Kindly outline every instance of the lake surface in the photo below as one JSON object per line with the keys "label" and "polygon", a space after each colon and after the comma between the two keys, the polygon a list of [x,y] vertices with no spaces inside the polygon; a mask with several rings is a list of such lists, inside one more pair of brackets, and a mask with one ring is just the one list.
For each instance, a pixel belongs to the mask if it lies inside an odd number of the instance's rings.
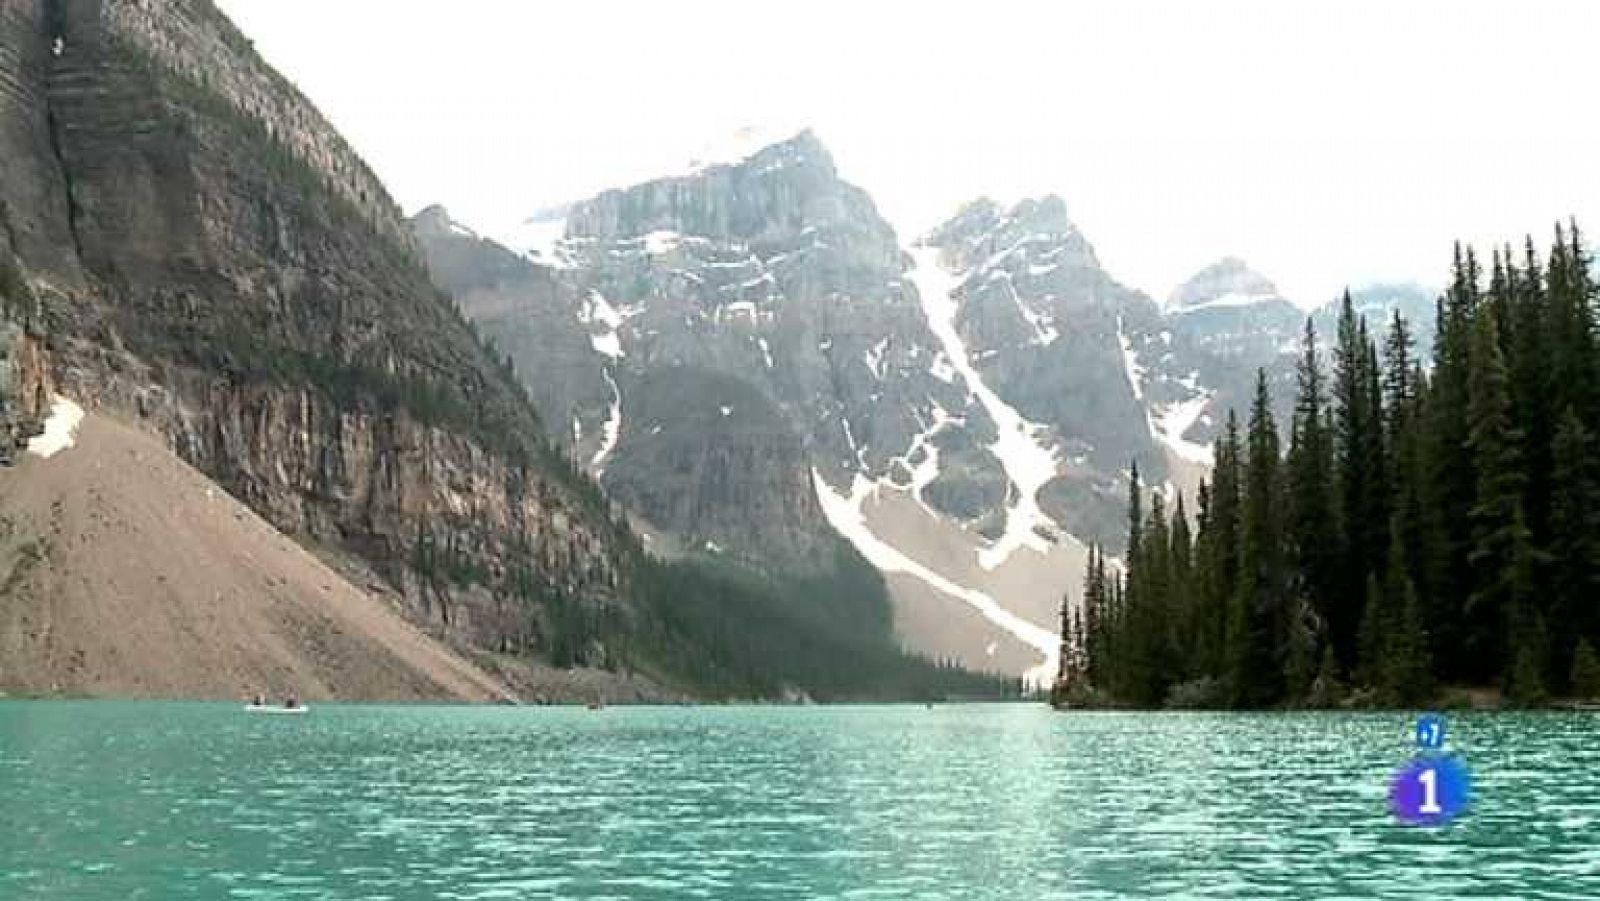
{"label": "lake surface", "polygon": [[1450,744],[1474,769],[1476,801],[1468,818],[1436,831],[1395,825],[1385,809],[1387,775],[1412,753],[1410,720],[1398,715],[1057,714],[1029,705],[802,708],[616,708],[604,709],[322,706],[303,717],[247,715],[235,704],[0,701],[0,899],[426,898],[999,899],[1177,897],[1256,898],[1600,898],[1600,719],[1579,714],[1465,715],[1450,719]]}

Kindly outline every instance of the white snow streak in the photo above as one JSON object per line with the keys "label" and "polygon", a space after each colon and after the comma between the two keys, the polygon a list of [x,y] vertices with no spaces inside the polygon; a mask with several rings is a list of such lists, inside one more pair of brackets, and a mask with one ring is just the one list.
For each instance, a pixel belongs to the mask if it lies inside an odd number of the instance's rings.
{"label": "white snow streak", "polygon": [[579,318],[581,322],[592,327],[599,326],[605,330],[590,333],[591,344],[596,351],[614,360],[619,359],[625,355],[622,348],[618,331],[623,322],[623,317],[599,292],[591,291],[579,312]]}
{"label": "white snow streak", "polygon": [[613,398],[606,421],[602,429],[602,442],[591,460],[590,467],[596,475],[603,473],[605,461],[617,445],[622,429],[622,400],[619,388],[609,368],[603,370],[605,379],[612,392]]}
{"label": "white snow streak", "polygon": [[1204,302],[1171,308],[1170,312],[1180,314],[1201,310],[1217,308],[1243,307],[1278,299],[1276,294],[1252,294],[1228,293]]}
{"label": "white snow streak", "polygon": [[78,428],[85,413],[77,403],[57,394],[53,400],[51,412],[44,424],[43,432],[28,441],[28,451],[42,458],[48,458],[75,445]]}
{"label": "white snow streak", "polygon": [[1059,656],[1059,635],[1006,610],[991,595],[961,586],[913,560],[872,533],[862,512],[862,502],[877,488],[858,473],[854,480],[849,497],[834,492],[814,469],[813,481],[819,501],[830,524],[848,539],[880,571],[907,573],[942,593],[966,603],[991,623],[1044,655],[1043,663],[1024,672],[1023,678],[1026,683],[1036,686],[1047,686],[1057,675]]}
{"label": "white snow streak", "polygon": [[857,465],[864,470],[868,468],[864,458],[864,448],[858,445],[848,416],[841,416],[845,438]]}
{"label": "white snow streak", "polygon": [[1117,327],[1118,331],[1118,339],[1123,359],[1126,376],[1136,400],[1143,400],[1142,380],[1143,374],[1143,369],[1138,363],[1137,355],[1125,333],[1122,320],[1119,315]]}
{"label": "white snow streak", "polygon": [[912,250],[915,268],[912,273],[928,323],[956,370],[964,377],[968,387],[996,424],[998,436],[991,448],[1017,492],[1014,504],[1007,508],[1005,529],[999,540],[978,553],[980,566],[992,571],[1024,544],[1047,554],[1051,548],[1037,532],[1051,523],[1039,506],[1036,494],[1057,472],[1055,451],[1041,444],[1037,436],[1042,427],[1028,421],[987,386],[973,366],[968,352],[955,327],[956,304],[951,294],[958,281],[940,265],[935,248],[920,247]]}
{"label": "white snow streak", "polygon": [[884,366],[886,349],[890,338],[884,337],[866,353],[865,358],[866,364],[875,377],[880,380],[884,377]]}
{"label": "white snow streak", "polygon": [[1151,420],[1153,429],[1159,439],[1181,458],[1209,466],[1213,465],[1213,451],[1211,446],[1189,441],[1183,438],[1184,433],[1198,420],[1210,401],[1209,394],[1202,394],[1195,397],[1163,406]]}
{"label": "white snow streak", "polygon": [[646,234],[642,238],[646,252],[650,255],[656,256],[665,254],[676,248],[680,240],[680,235],[676,232],[668,230],[657,230]]}
{"label": "white snow streak", "polygon": [[1047,346],[1053,343],[1060,336],[1047,316],[1036,312],[1027,305],[1016,288],[1009,272],[1000,271],[993,274],[991,278],[1002,277],[1014,303],[1024,319],[1032,328],[1035,334],[1035,343]]}
{"label": "white snow streak", "polygon": [[[930,515],[939,516],[927,504],[924,498],[924,490],[940,475],[939,449],[932,441],[946,426],[960,422],[936,403],[933,408],[934,423],[915,437],[904,458],[911,471],[911,496],[930,511]],[[923,454],[921,461],[913,466],[909,463],[920,448]]]}
{"label": "white snow streak", "polygon": [[615,331],[598,334],[594,334],[590,336],[592,347],[598,352],[613,359],[618,359],[624,355],[621,347],[620,340]]}
{"label": "white snow streak", "polygon": [[766,368],[770,369],[774,369],[774,363],[769,344],[765,337],[757,337],[758,345],[762,353]]}

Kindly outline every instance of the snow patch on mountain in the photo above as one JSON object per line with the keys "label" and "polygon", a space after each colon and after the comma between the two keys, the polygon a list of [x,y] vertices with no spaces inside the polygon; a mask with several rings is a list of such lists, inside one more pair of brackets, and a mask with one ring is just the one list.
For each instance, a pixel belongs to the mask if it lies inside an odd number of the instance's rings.
{"label": "snow patch on mountain", "polygon": [[924,430],[916,435],[906,453],[895,460],[909,471],[910,483],[907,489],[914,500],[924,507],[932,517],[939,518],[940,514],[927,503],[924,497],[925,490],[940,474],[939,447],[932,442],[946,427],[965,425],[965,418],[953,416],[936,402],[932,409],[932,422],[925,425]]}
{"label": "snow patch on mountain", "polygon": [[612,393],[612,400],[602,431],[602,442],[591,460],[590,468],[597,476],[603,473],[605,462],[618,444],[622,429],[622,398],[620,390],[612,374],[610,366],[603,370],[605,380]]}
{"label": "snow patch on mountain", "polygon": [[625,354],[622,348],[619,333],[625,318],[599,292],[590,291],[578,313],[579,321],[591,328],[590,343],[597,352],[614,360],[622,358]]}
{"label": "snow patch on mountain", "polygon": [[666,230],[656,230],[642,236],[645,252],[650,255],[655,256],[667,254],[676,248],[682,238],[677,232]]}
{"label": "snow patch on mountain", "polygon": [[849,495],[837,494],[814,469],[812,479],[818,500],[829,523],[855,546],[869,562],[882,571],[904,573],[924,582],[935,590],[968,604],[988,621],[1039,652],[1044,660],[1023,674],[1024,683],[1035,686],[1047,686],[1059,670],[1059,635],[1007,610],[990,595],[957,584],[914,560],[873,533],[862,511],[864,501],[879,490],[879,486],[856,474]]}
{"label": "snow patch on mountain", "polygon": [[517,223],[511,228],[497,235],[500,242],[513,251],[524,255],[532,261],[555,268],[570,268],[572,264],[564,251],[567,222],[567,206],[561,206],[539,212]]}
{"label": "snow patch on mountain", "polygon": [[1136,400],[1142,401],[1144,397],[1142,385],[1144,370],[1140,363],[1123,326],[1123,321],[1119,315],[1118,320],[1118,339],[1126,377]]}
{"label": "snow patch on mountain", "polygon": [[986,385],[976,370],[955,325],[957,309],[952,293],[959,281],[940,264],[937,249],[925,246],[912,249],[914,264],[912,274],[928,324],[957,372],[965,379],[969,390],[985,409],[997,426],[997,439],[989,449],[999,459],[1016,492],[1013,502],[1007,506],[1005,528],[1000,538],[979,553],[979,565],[989,571],[1000,565],[1016,550],[1026,545],[1048,554],[1049,546],[1040,531],[1056,532],[1054,524],[1038,505],[1038,493],[1057,473],[1056,452],[1039,441],[1044,428],[1025,419]]}
{"label": "snow patch on mountain", "polygon": [[1033,344],[1047,346],[1054,343],[1060,335],[1048,317],[1030,308],[1016,288],[1010,273],[1001,269],[990,274],[989,279],[1003,281],[1020,314],[1034,331]]}
{"label": "snow patch on mountain", "polygon": [[1210,467],[1213,463],[1213,448],[1208,444],[1201,444],[1186,440],[1183,436],[1200,418],[1210,401],[1209,393],[1155,408],[1151,419],[1152,429],[1161,442],[1173,451],[1178,457]]}
{"label": "snow patch on mountain", "polygon": [[1179,307],[1170,308],[1169,312],[1176,315],[1183,315],[1209,309],[1245,307],[1267,302],[1277,301],[1281,298],[1276,294],[1261,294],[1229,293],[1210,299]]}

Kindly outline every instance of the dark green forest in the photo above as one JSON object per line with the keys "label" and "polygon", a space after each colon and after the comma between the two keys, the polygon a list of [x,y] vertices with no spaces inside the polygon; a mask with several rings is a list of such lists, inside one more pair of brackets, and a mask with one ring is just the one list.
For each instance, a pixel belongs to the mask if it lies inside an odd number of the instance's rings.
{"label": "dark green forest", "polygon": [[1600,444],[1600,352],[1596,339],[1596,287],[1576,225],[1557,229],[1553,245],[1542,258],[1530,238],[1520,250],[1496,248],[1486,270],[1472,250],[1456,249],[1449,288],[1439,300],[1432,366],[1416,358],[1411,325],[1400,317],[1374,324],[1356,315],[1346,294],[1330,354],[1323,351],[1308,319],[1299,359],[1292,421],[1280,432],[1263,372],[1244,423],[1230,410],[1209,482],[1202,482],[1192,504],[1144,489],[1133,471],[1126,550],[1120,563],[1093,548],[1080,604],[1063,604],[1063,668],[1053,696],[1057,704],[1256,708],[1347,705],[1405,707],[1452,700],[1468,689],[1495,689],[1507,706],[1537,706],[1559,698],[1600,697]]}
{"label": "dark green forest", "polygon": [[646,662],[668,683],[694,686],[696,693],[716,698],[780,698],[801,693],[815,701],[865,701],[1017,698],[1021,693],[1020,680],[968,671],[952,663],[937,662],[900,650],[893,634],[887,590],[880,572],[841,540],[834,567],[813,577],[769,576],[741,566],[703,561],[647,560],[640,582],[646,619],[627,639],[626,658]]}

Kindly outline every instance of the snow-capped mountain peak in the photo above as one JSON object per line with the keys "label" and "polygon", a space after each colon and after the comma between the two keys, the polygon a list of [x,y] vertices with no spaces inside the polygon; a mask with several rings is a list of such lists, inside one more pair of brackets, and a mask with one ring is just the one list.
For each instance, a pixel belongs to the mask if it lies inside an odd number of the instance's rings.
{"label": "snow-capped mountain peak", "polygon": [[1275,284],[1238,257],[1229,256],[1207,266],[1173,290],[1168,299],[1167,308],[1174,310],[1181,310],[1220,306],[1239,306],[1282,297]]}

